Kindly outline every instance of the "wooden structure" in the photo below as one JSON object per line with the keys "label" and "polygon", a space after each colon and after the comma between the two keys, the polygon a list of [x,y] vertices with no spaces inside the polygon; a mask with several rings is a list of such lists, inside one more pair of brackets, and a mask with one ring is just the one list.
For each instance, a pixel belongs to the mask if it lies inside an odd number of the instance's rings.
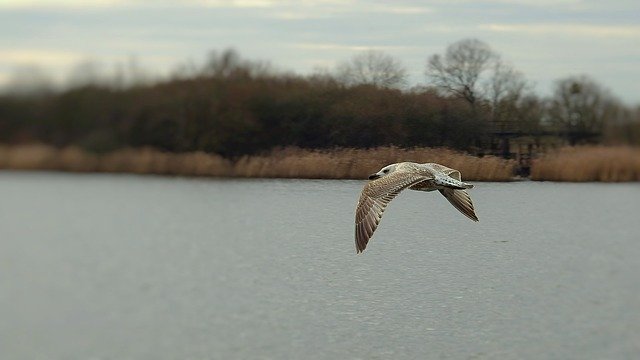
{"label": "wooden structure", "polygon": [[532,133],[527,133],[520,131],[494,131],[490,137],[490,149],[492,155],[501,157],[505,159],[516,159],[518,164],[516,171],[516,176],[527,177],[530,175],[531,165],[535,158],[553,149],[570,144],[569,143],[563,133],[543,131]]}

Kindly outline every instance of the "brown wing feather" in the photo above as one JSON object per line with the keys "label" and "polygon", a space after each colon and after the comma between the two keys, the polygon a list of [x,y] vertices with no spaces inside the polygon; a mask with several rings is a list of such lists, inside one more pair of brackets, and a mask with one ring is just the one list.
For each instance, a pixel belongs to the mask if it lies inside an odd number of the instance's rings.
{"label": "brown wing feather", "polygon": [[397,171],[390,174],[369,182],[364,186],[356,209],[355,220],[355,240],[356,248],[358,253],[362,252],[366,247],[369,240],[375,231],[382,217],[383,212],[388,204],[398,193],[406,188],[427,178],[421,175]]}
{"label": "brown wing feather", "polygon": [[457,209],[463,214],[469,218],[475,221],[479,221],[475,213],[473,204],[471,199],[469,195],[466,190],[462,190],[446,188],[439,190],[442,195]]}
{"label": "brown wing feather", "polygon": [[[463,214],[473,220],[478,222],[478,218],[475,212],[472,200],[466,190],[452,189],[441,189],[440,192],[451,204]],[[432,165],[436,170],[440,171],[453,178],[462,181],[461,174],[458,170],[452,169],[442,165],[433,163]]]}
{"label": "brown wing feather", "polygon": [[461,177],[461,173],[457,170],[450,168],[446,167],[446,166],[435,163],[431,163],[430,165],[437,170],[440,171],[449,176],[460,181],[462,181]]}

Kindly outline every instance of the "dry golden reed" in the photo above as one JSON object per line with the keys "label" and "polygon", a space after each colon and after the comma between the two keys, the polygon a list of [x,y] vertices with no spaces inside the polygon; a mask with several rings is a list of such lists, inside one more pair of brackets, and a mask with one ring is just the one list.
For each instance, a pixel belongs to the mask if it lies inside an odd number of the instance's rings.
{"label": "dry golden reed", "polygon": [[531,171],[531,180],[567,181],[574,182],[617,182],[640,181],[640,147],[620,146],[581,146],[577,147],[565,147],[549,153],[534,161]]}
{"label": "dry golden reed", "polygon": [[309,150],[294,148],[277,149],[264,156],[245,156],[234,164],[234,176],[243,177],[278,177],[301,178],[346,179],[364,179],[370,174],[377,171],[382,167],[388,164],[404,161],[425,162],[436,162],[460,170],[466,180],[495,181],[507,181],[512,179],[516,163],[511,160],[505,160],[491,156],[487,156],[480,158],[443,148],[423,148],[403,149],[395,147],[382,147],[371,149],[353,149]]}
{"label": "dry golden reed", "polygon": [[133,149],[123,149],[102,155],[91,154],[76,147],[68,147],[60,149],[45,145],[35,144],[37,145],[0,146],[0,168],[22,170],[53,170],[79,172],[99,172],[122,173],[199,176],[228,176],[232,171],[231,162],[219,156],[200,152],[177,154],[164,152],[149,148]]}
{"label": "dry golden reed", "polygon": [[0,168],[26,170],[54,170],[78,172],[95,172],[203,176],[267,178],[363,179],[387,164],[404,161],[425,162],[435,162],[460,170],[466,180],[496,181],[507,181],[512,179],[516,162],[491,156],[479,158],[443,148],[423,148],[403,149],[395,147],[382,147],[368,150],[346,148],[327,150],[309,150],[297,148],[286,148],[273,150],[268,155],[252,156],[245,156],[233,161],[221,157],[217,155],[200,152],[184,153],[168,153],[149,148],[133,149],[123,149],[102,155],[88,153],[76,147],[68,147],[61,149],[39,144],[34,145],[0,146]]}
{"label": "dry golden reed", "polygon": [[[403,149],[395,147],[383,147],[371,149],[361,149],[343,148],[327,150],[309,150],[297,148],[276,149],[265,155],[245,156],[232,161],[217,155],[200,152],[184,153],[169,153],[149,148],[132,149],[128,148],[101,155],[89,153],[76,147],[57,148],[40,144],[8,146],[0,145],[0,169],[33,170],[52,170],[78,172],[98,172],[222,177],[280,178],[357,179],[363,179],[387,164],[404,161],[425,162],[435,162],[460,170],[465,180],[486,181],[508,181],[512,179],[517,162],[491,156],[477,157],[444,148],[421,148]],[[615,147],[595,146],[567,147],[545,154],[533,162],[531,170],[531,180],[538,180],[582,182],[587,181],[617,182],[626,181],[640,181],[640,147],[619,146]]]}

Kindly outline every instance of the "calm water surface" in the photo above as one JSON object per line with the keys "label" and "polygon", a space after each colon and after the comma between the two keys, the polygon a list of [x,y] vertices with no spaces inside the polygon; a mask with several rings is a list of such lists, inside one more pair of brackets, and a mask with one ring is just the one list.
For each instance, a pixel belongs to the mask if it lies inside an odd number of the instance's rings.
{"label": "calm water surface", "polygon": [[353,211],[363,181],[237,180],[190,179],[130,176],[0,172],[0,359],[300,359],[640,359],[640,184],[478,183],[471,192],[481,221],[475,224],[457,212],[438,193],[404,192],[391,203],[366,253],[356,256],[353,237]]}

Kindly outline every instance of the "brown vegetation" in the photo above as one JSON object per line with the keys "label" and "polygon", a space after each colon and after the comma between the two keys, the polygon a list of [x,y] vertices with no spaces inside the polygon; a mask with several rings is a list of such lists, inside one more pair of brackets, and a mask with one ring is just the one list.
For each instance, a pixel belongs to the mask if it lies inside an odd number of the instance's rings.
{"label": "brown vegetation", "polygon": [[99,172],[200,176],[229,176],[232,171],[231,163],[220,156],[196,152],[179,154],[164,152],[149,148],[135,149],[127,148],[100,155],[89,153],[77,147],[68,147],[60,149],[46,145],[37,144],[33,145],[0,146],[0,169],[31,170],[50,170],[80,172]]}
{"label": "brown vegetation", "polygon": [[[512,181],[516,165],[515,160],[506,160],[492,156],[478,157],[443,148],[421,148],[403,149],[395,147],[383,147],[371,149],[358,149],[338,148],[331,150],[309,150],[291,147],[274,150],[264,155],[247,155],[231,161],[218,155],[201,152],[171,153],[149,148],[132,149],[127,148],[100,155],[87,152],[77,147],[68,147],[60,149],[46,145],[28,145],[0,146],[0,169],[122,173],[197,176],[267,178],[363,179],[386,164],[404,161],[427,162],[436,162],[460,170],[465,180],[484,181]],[[591,181],[611,182],[640,181],[640,148],[625,146],[612,147],[598,146],[562,147],[533,161],[531,172],[531,180],[584,182]]]}
{"label": "brown vegetation", "polygon": [[57,91],[11,92],[0,94],[0,142],[9,144],[42,143],[61,148],[75,146],[92,153],[130,151],[121,149],[150,147],[173,153],[201,152],[218,154],[226,158],[263,154],[275,148],[297,147],[306,149],[365,148],[396,146],[403,148],[446,148],[475,153],[512,155],[502,144],[514,137],[527,137],[538,143],[542,137],[552,136],[572,144],[599,143],[640,144],[640,108],[628,108],[611,97],[603,88],[587,77],[571,77],[560,81],[553,98],[540,98],[531,92],[524,77],[507,64],[502,63],[490,47],[478,40],[464,40],[451,45],[444,55],[432,57],[429,63],[429,83],[408,89],[399,87],[405,77],[399,64],[384,54],[372,52],[357,56],[342,68],[347,72],[339,76],[321,73],[305,76],[271,70],[258,63],[244,61],[232,51],[212,56],[207,63],[169,78],[125,86],[118,79],[81,83]]}
{"label": "brown vegetation", "polygon": [[296,148],[289,148],[273,151],[267,156],[245,156],[234,164],[234,176],[247,177],[278,177],[303,178],[358,179],[363,179],[373,172],[388,164],[404,161],[412,161],[421,163],[430,162],[436,162],[460,170],[466,180],[497,181],[507,181],[512,179],[516,161],[506,160],[491,156],[481,158],[442,148],[424,148],[402,149],[395,147],[381,147],[373,149],[338,149],[321,151],[317,150],[304,150]]}
{"label": "brown vegetation", "polygon": [[489,156],[481,158],[442,148],[424,148],[402,149],[395,147],[384,147],[366,150],[359,149],[308,150],[296,148],[288,148],[273,150],[268,155],[244,156],[234,161],[225,159],[217,155],[200,152],[182,153],[168,153],[148,148],[119,150],[102,155],[88,153],[76,147],[68,147],[60,149],[45,145],[22,145],[20,146],[0,146],[0,169],[39,170],[54,170],[80,172],[100,172],[197,176],[241,177],[266,178],[315,178],[338,179],[363,179],[386,164],[403,161],[428,162],[436,162],[460,170],[465,180],[496,181],[507,181],[512,179],[515,165],[515,161]]}
{"label": "brown vegetation", "polygon": [[640,147],[620,146],[611,147],[599,146],[581,146],[579,147],[566,147],[549,153],[534,161],[531,170],[531,180],[538,180],[583,182],[596,181],[609,182],[640,181]]}

